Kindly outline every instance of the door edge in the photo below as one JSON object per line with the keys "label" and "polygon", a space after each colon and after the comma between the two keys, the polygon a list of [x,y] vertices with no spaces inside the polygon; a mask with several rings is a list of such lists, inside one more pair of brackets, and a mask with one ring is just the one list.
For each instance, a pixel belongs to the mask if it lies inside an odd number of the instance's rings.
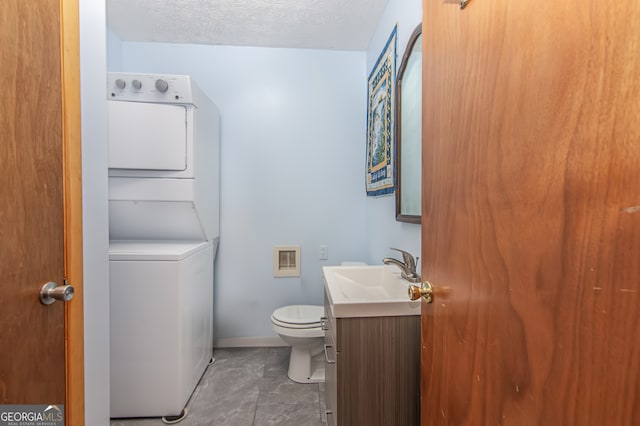
{"label": "door edge", "polygon": [[60,26],[62,95],[63,179],[64,207],[64,267],[65,279],[75,287],[75,297],[71,302],[65,304],[65,418],[65,424],[69,426],[84,426],[84,337],[83,298],[82,209],[81,136],[80,98],[79,0],[60,0]]}

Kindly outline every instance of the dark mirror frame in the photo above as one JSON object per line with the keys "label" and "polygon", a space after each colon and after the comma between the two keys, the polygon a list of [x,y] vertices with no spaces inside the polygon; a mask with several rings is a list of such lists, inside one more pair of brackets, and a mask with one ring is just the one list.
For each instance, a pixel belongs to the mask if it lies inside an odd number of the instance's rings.
{"label": "dark mirror frame", "polygon": [[402,96],[402,85],[404,74],[416,42],[422,33],[422,23],[420,23],[413,32],[409,39],[397,74],[396,85],[396,90],[394,126],[395,136],[394,141],[395,145],[395,172],[397,180],[396,185],[396,220],[402,222],[421,224],[421,215],[412,215],[402,214],[402,176],[401,169],[402,165],[401,158],[402,154],[401,131],[401,124],[402,110],[401,106]]}

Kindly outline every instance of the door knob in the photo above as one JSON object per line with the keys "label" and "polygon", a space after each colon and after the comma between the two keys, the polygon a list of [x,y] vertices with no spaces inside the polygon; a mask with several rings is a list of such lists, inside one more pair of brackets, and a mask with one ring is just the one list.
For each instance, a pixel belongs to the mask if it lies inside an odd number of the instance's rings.
{"label": "door knob", "polygon": [[75,291],[73,285],[67,285],[59,286],[54,282],[48,282],[43,285],[40,291],[40,300],[42,304],[48,305],[53,303],[57,300],[65,302],[70,301],[73,297]]}
{"label": "door knob", "polygon": [[428,281],[424,281],[420,287],[411,284],[408,288],[408,295],[411,300],[416,300],[420,298],[420,297],[424,298],[427,303],[432,303],[433,289],[431,283]]}

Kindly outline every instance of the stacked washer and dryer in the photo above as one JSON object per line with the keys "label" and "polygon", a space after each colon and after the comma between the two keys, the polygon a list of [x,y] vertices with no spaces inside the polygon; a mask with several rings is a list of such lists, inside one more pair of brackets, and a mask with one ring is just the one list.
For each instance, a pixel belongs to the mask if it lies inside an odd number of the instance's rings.
{"label": "stacked washer and dryer", "polygon": [[213,289],[214,263],[219,235],[219,166],[220,134],[218,109],[188,76],[110,73],[108,77],[109,151],[109,188],[111,372],[111,417],[165,417],[182,416],[187,402],[212,358],[213,336]]}

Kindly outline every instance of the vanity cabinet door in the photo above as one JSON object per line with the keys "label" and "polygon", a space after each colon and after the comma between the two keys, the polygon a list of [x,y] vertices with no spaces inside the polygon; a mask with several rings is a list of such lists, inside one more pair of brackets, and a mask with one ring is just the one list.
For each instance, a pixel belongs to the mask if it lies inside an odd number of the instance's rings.
{"label": "vanity cabinet door", "polygon": [[343,426],[363,425],[372,426],[414,426],[419,424],[419,390],[420,316],[415,316],[387,317],[337,318],[335,325],[338,416],[338,425]]}

